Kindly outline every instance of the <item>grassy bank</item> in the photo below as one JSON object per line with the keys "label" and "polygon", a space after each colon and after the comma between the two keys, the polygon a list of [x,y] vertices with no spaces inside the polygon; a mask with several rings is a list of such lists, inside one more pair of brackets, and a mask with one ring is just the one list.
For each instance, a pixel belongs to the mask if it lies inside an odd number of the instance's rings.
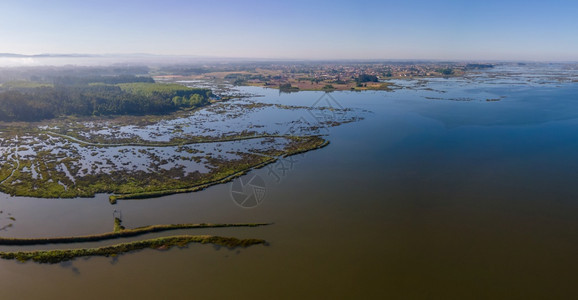
{"label": "grassy bank", "polygon": [[115,219],[114,230],[113,232],[93,235],[64,237],[42,238],[0,238],[0,245],[15,245],[19,246],[30,245],[60,244],[69,243],[94,242],[119,238],[124,238],[137,236],[149,233],[161,232],[166,231],[181,229],[208,228],[237,227],[254,227],[270,225],[270,223],[244,223],[222,224],[210,224],[206,223],[196,224],[180,224],[154,225],[130,229],[125,229],[121,224],[120,220]]}
{"label": "grassy bank", "polygon": [[[116,204],[117,200],[140,199],[144,199],[158,197],[180,193],[185,193],[198,191],[217,184],[226,183],[236,178],[246,174],[251,170],[261,168],[278,160],[274,157],[265,158],[261,161],[253,165],[247,164],[242,170],[223,166],[219,173],[213,173],[211,177],[199,183],[189,187],[145,192],[133,193],[117,194],[109,196],[109,203]],[[308,136],[304,137],[294,136],[290,136],[291,142],[289,146],[285,149],[276,154],[283,157],[300,154],[327,146],[330,142],[318,136]]]}
{"label": "grassy bank", "polygon": [[265,244],[267,241],[260,239],[239,239],[231,237],[225,237],[205,235],[199,235],[195,236],[187,235],[175,236],[119,244],[110,246],[96,248],[76,249],[48,250],[31,251],[9,252],[0,252],[0,258],[10,260],[17,260],[21,262],[32,261],[39,263],[47,263],[52,264],[72,260],[78,257],[101,256],[108,257],[149,248],[162,250],[169,249],[175,246],[184,247],[191,243],[211,244],[225,247],[232,249],[239,247],[246,247],[258,244]]}
{"label": "grassy bank", "polygon": [[214,185],[226,183],[231,181],[236,178],[246,174],[251,170],[260,168],[276,161],[276,158],[266,158],[265,160],[256,164],[239,171],[234,170],[230,171],[224,171],[215,175],[216,179],[210,179],[201,183],[186,188],[170,189],[156,191],[136,193],[121,194],[117,194],[109,196],[109,202],[112,204],[116,204],[117,200],[142,199],[152,198],[170,195],[180,193],[186,193],[199,191]]}

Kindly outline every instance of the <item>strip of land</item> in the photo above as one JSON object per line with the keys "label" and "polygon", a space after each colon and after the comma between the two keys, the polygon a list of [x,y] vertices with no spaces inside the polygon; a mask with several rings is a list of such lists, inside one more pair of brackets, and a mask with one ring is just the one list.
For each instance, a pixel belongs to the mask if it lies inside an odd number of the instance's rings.
{"label": "strip of land", "polygon": [[[27,138],[27,145],[15,135],[6,135],[4,152],[1,156],[7,163],[0,167],[0,191],[15,196],[28,196],[46,198],[92,197],[97,193],[113,194],[108,198],[112,204],[121,199],[141,199],[173,194],[198,191],[216,184],[225,183],[250,171],[273,163],[280,157],[292,155],[325,147],[329,143],[319,135],[305,136],[271,135],[248,135],[234,138],[228,137],[227,142],[246,140],[254,141],[255,147],[242,150],[229,150],[232,159],[221,158],[211,153],[202,154],[197,150],[187,146],[199,143],[199,141],[191,141],[187,143],[160,142],[154,145],[155,149],[120,149],[98,160],[93,158],[98,152],[115,148],[110,144],[99,144],[104,150],[95,150],[96,143],[84,144],[82,140],[53,133],[56,139],[49,138],[47,133],[39,134],[31,133]],[[144,162],[142,168],[126,167],[119,162],[115,164],[110,159],[121,159],[129,154],[136,158],[131,161],[136,163],[141,155],[150,159]],[[185,164],[208,166],[205,171],[184,173]],[[163,158],[158,156],[157,147],[175,147],[171,156]],[[93,160],[90,165],[82,164],[85,159]],[[95,171],[104,165],[107,171]],[[159,166],[170,164],[175,165],[168,168]],[[130,160],[122,164],[132,164]],[[139,143],[138,147],[146,147]]]}
{"label": "strip of land", "polygon": [[125,229],[120,224],[119,220],[115,218],[115,230],[111,232],[93,235],[63,237],[41,238],[0,238],[0,245],[15,245],[19,246],[73,243],[92,242],[114,239],[132,237],[150,233],[160,232],[181,229],[215,228],[232,227],[256,227],[269,225],[272,223],[244,223],[222,224],[212,224],[208,223],[192,224],[179,224],[157,225],[146,226],[132,229]]}
{"label": "strip of land", "polygon": [[277,89],[281,92],[316,91],[359,91],[374,90],[391,91],[402,87],[395,85],[394,79],[403,79],[447,77],[458,77],[465,76],[468,72],[493,68],[494,64],[464,63],[440,62],[416,62],[321,62],[317,63],[307,62],[245,64],[241,65],[209,65],[199,68],[184,70],[177,70],[173,68],[163,68],[154,78],[160,81],[199,80],[222,81],[241,86],[258,86]]}
{"label": "strip of land", "polygon": [[[254,169],[258,169],[277,161],[277,158],[273,157],[265,157],[264,161],[244,169],[214,180],[195,185],[190,187],[177,189],[170,189],[147,192],[135,193],[119,194],[109,195],[109,202],[112,204],[116,204],[117,200],[142,199],[152,198],[170,195],[174,194],[194,192],[202,190],[214,185],[230,182],[234,179],[244,175]],[[328,146],[330,141],[322,140],[320,142],[310,147],[296,149],[290,152],[283,154],[282,157],[286,157],[294,155],[306,153],[307,152]]]}
{"label": "strip of land", "polygon": [[101,147],[124,147],[128,146],[139,147],[168,147],[188,145],[210,143],[227,142],[247,140],[266,138],[303,138],[318,137],[321,135],[311,135],[297,136],[273,134],[266,134],[252,135],[248,136],[244,135],[221,137],[207,138],[209,137],[199,137],[177,142],[150,142],[146,143],[142,142],[128,143],[96,143],[83,140],[71,136],[49,131],[44,131],[40,132],[64,138],[74,143],[77,143],[81,145],[85,145]]}
{"label": "strip of land", "polygon": [[71,260],[78,257],[99,256],[103,256],[108,257],[149,248],[163,250],[169,249],[175,246],[184,247],[191,243],[211,244],[225,247],[232,249],[239,247],[247,247],[259,244],[266,244],[266,241],[261,239],[239,239],[231,237],[226,237],[206,235],[180,235],[126,243],[103,247],[82,249],[70,249],[27,251],[11,252],[0,252],[0,258],[10,260],[17,260],[21,262],[32,261],[39,263],[46,263],[53,264]]}

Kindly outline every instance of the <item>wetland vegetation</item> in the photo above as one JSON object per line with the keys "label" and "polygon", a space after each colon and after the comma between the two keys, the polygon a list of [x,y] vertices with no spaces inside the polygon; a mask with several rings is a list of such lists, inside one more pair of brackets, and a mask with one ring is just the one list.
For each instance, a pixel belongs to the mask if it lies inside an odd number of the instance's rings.
{"label": "wetland vegetation", "polygon": [[[110,194],[110,202],[114,204],[118,199],[140,199],[201,190],[212,185],[227,182],[252,170],[274,162],[279,158],[321,148],[329,144],[319,129],[359,120],[358,116],[345,116],[350,110],[330,107],[308,107],[266,103],[245,99],[223,101],[229,91],[215,95],[210,88],[189,86],[172,82],[156,83],[151,76],[119,70],[109,73],[95,68],[94,74],[81,68],[78,75],[65,68],[56,70],[53,75],[42,70],[36,75],[15,72],[0,87],[0,158],[4,163],[0,165],[0,192],[15,196],[26,196],[42,198],[61,198],[92,197],[98,193]],[[251,119],[246,116],[281,112],[286,112],[289,117],[275,126],[268,124],[255,124],[260,117]],[[328,119],[305,121],[297,112],[333,115]],[[299,127],[299,133],[288,130]]]}
{"label": "wetland vegetation", "polygon": [[[44,72],[32,75],[24,71],[0,80],[0,160],[0,192],[15,196],[46,198],[92,197],[99,193],[108,193],[111,205],[122,199],[142,199],[202,190],[212,185],[224,183],[284,158],[325,147],[330,144],[323,130],[364,118],[349,109],[329,106],[312,107],[255,101],[225,88],[214,94],[212,88],[193,86],[171,81],[155,82],[148,73],[95,71],[94,75],[84,69],[75,74],[57,69],[54,76]],[[0,252],[0,258],[43,263],[57,263],[84,256],[113,256],[146,248],[163,249],[195,243],[211,244],[233,248],[266,243],[260,239],[244,239],[205,235],[184,235],[158,238],[94,248]],[[34,238],[0,237],[0,245],[19,246],[97,242],[181,229],[199,229],[227,227],[253,227],[269,225],[269,223],[183,224],[155,225],[126,229],[120,218],[115,217],[112,232],[89,235]],[[279,116],[275,123],[258,121],[271,114]]]}
{"label": "wetland vegetation", "polygon": [[[175,246],[184,247],[191,243],[212,244],[216,246],[223,246],[231,249],[259,244],[266,244],[266,240],[250,238],[246,239],[208,235],[180,235],[156,238],[118,244],[117,245],[94,248],[61,249],[47,250],[21,251],[12,252],[8,251],[0,251],[0,258],[9,260],[15,259],[21,262],[32,261],[39,263],[48,263],[52,264],[67,261],[79,257],[104,256],[108,257],[148,248],[166,250]],[[271,225],[271,223],[235,223],[213,224],[209,223],[191,224],[174,224],[145,226],[129,229],[124,227],[120,218],[115,217],[113,231],[106,233],[82,236],[77,236],[42,238],[0,238],[0,245],[19,246],[56,244],[73,244],[89,242],[94,242],[139,236],[145,234],[183,229],[197,229],[243,227],[255,227]]]}
{"label": "wetland vegetation", "polygon": [[89,77],[64,77],[54,78],[50,83],[40,82],[12,81],[4,83],[0,87],[0,121],[33,121],[71,115],[79,116],[164,114],[185,108],[194,108],[207,105],[212,94],[209,89],[191,88],[176,84],[169,84],[155,83],[151,77],[129,76],[110,76],[106,77],[93,76]]}
{"label": "wetland vegetation", "polygon": [[[129,144],[120,146],[88,145],[72,141],[63,137],[43,133],[20,136],[13,134],[3,136],[2,158],[6,163],[0,166],[0,191],[15,196],[30,196],[44,198],[57,198],[90,197],[98,193],[113,193],[110,198],[112,204],[118,199],[132,199],[156,197],[176,193],[197,191],[212,185],[227,182],[234,178],[242,175],[254,168],[258,168],[275,161],[276,157],[296,154],[325,146],[327,141],[320,136],[250,136],[214,140],[210,143],[199,143],[195,142],[176,144],[171,143],[152,145]],[[231,149],[225,153],[213,154],[220,151],[218,145],[231,144]],[[12,139],[18,139],[19,146],[14,145]]]}
{"label": "wetland vegetation", "polygon": [[[45,92],[76,97],[74,109],[87,109],[79,112],[61,106],[54,112],[38,110],[29,119],[18,116],[28,110],[14,105],[15,100],[0,103],[0,107],[8,107],[0,119],[0,192],[12,195],[45,198],[64,198],[91,197],[98,193],[106,193],[111,204],[127,199],[144,199],[179,193],[195,192],[213,185],[224,183],[259,168],[282,161],[286,157],[330,146],[329,128],[363,119],[364,111],[334,106],[311,107],[236,95],[234,86],[225,84],[218,89],[178,77],[154,82],[150,76],[159,79],[162,74],[146,73],[122,73],[73,76],[62,74],[49,80],[46,74],[35,80],[15,76],[3,81],[0,91],[1,95],[33,96]],[[197,243],[235,248],[267,243],[262,239],[244,239],[207,235],[179,235],[125,242],[110,246],[112,239],[136,238],[153,233],[167,233],[174,230],[205,230],[211,228],[241,227],[245,229],[267,225],[271,223],[184,223],[125,228],[120,218],[115,218],[110,232],[85,235],[66,234],[46,237],[0,237],[0,244],[11,251],[0,252],[0,258],[41,263],[59,263],[80,257],[99,256],[109,257],[149,248],[162,250]],[[464,94],[445,91],[442,84],[432,84],[428,79],[400,80],[394,77],[412,68],[403,67],[391,76],[374,73],[377,68],[361,67],[345,79],[327,69],[322,68],[309,74],[313,81],[291,77],[279,80],[291,93],[308,89],[298,84],[314,83],[313,90],[320,86],[326,91],[343,90],[346,85],[354,85],[354,90],[380,90],[407,89],[422,91],[425,100],[474,101],[490,106],[506,97],[490,93]],[[455,78],[467,70],[492,70],[490,66],[470,65],[461,69],[455,66],[436,66],[435,70]],[[132,111],[122,111],[122,105],[128,105],[130,99],[153,103],[159,99],[167,109],[152,105]],[[556,73],[549,77],[527,79],[529,84],[537,84],[547,80],[562,82]],[[1,230],[13,230],[14,218],[10,215]],[[59,103],[32,99],[21,102],[40,107],[42,103]],[[226,80],[239,79],[252,72],[237,70],[241,75],[229,76]],[[488,86],[503,75],[486,75]],[[41,246],[49,249],[22,251],[25,246]],[[256,80],[251,79],[239,84],[260,85]],[[55,249],[54,245],[67,244],[72,249]],[[95,248],[83,248],[87,242],[97,243]],[[416,70],[434,70],[433,65]],[[317,100],[323,93],[312,93]],[[331,77],[323,77],[324,73],[332,73]],[[269,80],[268,74],[261,79]]]}
{"label": "wetland vegetation", "polygon": [[131,237],[142,235],[150,233],[169,231],[181,229],[225,228],[236,227],[255,227],[271,225],[271,223],[237,223],[213,224],[209,223],[191,224],[178,224],[156,225],[145,226],[132,229],[127,229],[122,226],[122,221],[118,218],[114,218],[114,228],[112,232],[91,235],[81,236],[42,238],[8,238],[0,237],[0,245],[15,245],[19,246],[30,245],[64,244],[102,241],[106,240]]}
{"label": "wetland vegetation", "polygon": [[121,254],[149,248],[160,250],[167,250],[173,247],[184,247],[191,243],[210,244],[226,247],[232,249],[239,247],[247,247],[259,244],[266,244],[266,241],[261,239],[239,239],[232,237],[226,237],[207,235],[179,235],[118,244],[116,245],[94,248],[68,249],[46,250],[7,252],[0,252],[0,258],[8,260],[17,260],[20,262],[33,261],[37,263],[44,263],[53,264],[68,261],[80,257],[98,256],[113,257]]}

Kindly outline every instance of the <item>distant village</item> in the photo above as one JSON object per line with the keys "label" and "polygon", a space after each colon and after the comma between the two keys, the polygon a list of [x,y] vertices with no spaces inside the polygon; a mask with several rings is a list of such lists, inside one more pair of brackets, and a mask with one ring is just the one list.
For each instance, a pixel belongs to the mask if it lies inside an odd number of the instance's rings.
{"label": "distant village", "polygon": [[249,85],[276,88],[287,92],[303,90],[386,90],[390,89],[389,79],[433,77],[445,77],[462,76],[467,70],[485,69],[495,67],[491,64],[445,63],[314,63],[263,63],[210,66],[204,66],[209,72],[199,72],[199,68],[195,69],[199,74],[189,76],[200,79],[222,79],[238,85]]}

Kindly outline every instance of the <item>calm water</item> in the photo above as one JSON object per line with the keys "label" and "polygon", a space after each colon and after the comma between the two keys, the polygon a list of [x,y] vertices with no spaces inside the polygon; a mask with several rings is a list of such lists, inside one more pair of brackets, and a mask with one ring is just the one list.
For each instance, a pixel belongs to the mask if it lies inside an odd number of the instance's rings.
{"label": "calm water", "polygon": [[[275,222],[269,227],[179,231],[175,233],[206,233],[266,239],[271,245],[232,251],[205,245],[167,251],[147,250],[113,259],[109,258],[78,259],[70,263],[54,265],[0,261],[0,294],[2,299],[61,299],[114,297],[151,299],[172,297],[176,299],[233,297],[263,299],[388,297],[394,299],[500,299],[570,299],[578,296],[578,183],[578,84],[517,80],[432,80],[423,87],[392,92],[335,92],[330,95],[342,106],[370,110],[364,120],[329,129],[330,146],[295,158],[292,167],[287,161],[284,175],[279,166],[254,171],[266,181],[267,195],[262,205],[249,209],[238,207],[230,197],[230,184],[218,186],[197,193],[176,195],[143,201],[122,201],[116,206],[109,205],[105,194],[92,199],[59,200],[0,197],[0,227],[10,222],[15,225],[0,233],[5,236],[42,236],[98,233],[111,230],[113,209],[122,210],[124,225],[130,227],[161,223],[196,222]],[[264,95],[259,101],[285,104],[312,105],[324,93],[308,92],[279,95],[277,91],[246,88]],[[8,212],[17,220],[9,222]]]}

